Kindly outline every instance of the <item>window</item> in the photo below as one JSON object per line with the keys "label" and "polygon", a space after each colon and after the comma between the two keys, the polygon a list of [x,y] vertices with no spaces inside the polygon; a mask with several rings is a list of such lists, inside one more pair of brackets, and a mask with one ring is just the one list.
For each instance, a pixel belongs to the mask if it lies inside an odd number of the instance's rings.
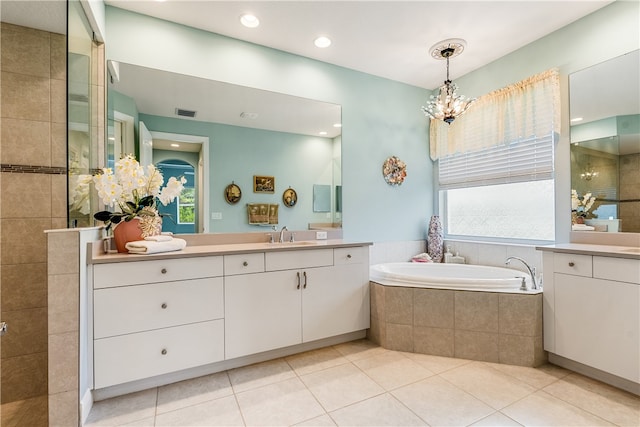
{"label": "window", "polygon": [[557,126],[558,74],[552,70],[482,97],[460,122],[461,126],[448,128],[440,124],[432,125],[431,133],[433,144],[430,152],[438,159],[441,211],[447,236],[542,241],[553,241],[555,237],[554,145],[555,135],[559,130]]}
{"label": "window", "polygon": [[178,224],[191,224],[195,223],[195,189],[191,187],[190,189],[185,187],[178,198],[177,202],[178,216]]}

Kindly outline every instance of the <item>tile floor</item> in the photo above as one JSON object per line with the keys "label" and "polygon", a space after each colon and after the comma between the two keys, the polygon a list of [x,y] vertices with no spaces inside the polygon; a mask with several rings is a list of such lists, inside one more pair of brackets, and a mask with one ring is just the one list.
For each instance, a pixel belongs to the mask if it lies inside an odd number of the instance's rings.
{"label": "tile floor", "polygon": [[425,426],[596,426],[604,425],[640,426],[640,401],[639,397],[552,365],[529,368],[385,350],[366,340],[359,340],[185,381],[95,403],[85,425],[94,426]]}

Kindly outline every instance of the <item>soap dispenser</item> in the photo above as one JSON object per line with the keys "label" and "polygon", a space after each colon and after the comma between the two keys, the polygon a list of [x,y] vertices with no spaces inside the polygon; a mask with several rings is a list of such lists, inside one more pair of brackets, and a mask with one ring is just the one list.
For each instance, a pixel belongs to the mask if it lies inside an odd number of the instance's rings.
{"label": "soap dispenser", "polygon": [[448,244],[446,247],[446,251],[444,255],[444,263],[451,263],[451,259],[453,256],[452,251],[451,253],[451,248]]}

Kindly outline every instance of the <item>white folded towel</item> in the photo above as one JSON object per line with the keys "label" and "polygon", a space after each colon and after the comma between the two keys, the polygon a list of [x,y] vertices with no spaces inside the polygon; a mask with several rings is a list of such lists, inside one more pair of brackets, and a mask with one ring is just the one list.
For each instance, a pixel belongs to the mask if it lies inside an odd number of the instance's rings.
{"label": "white folded towel", "polygon": [[152,241],[161,242],[170,241],[174,238],[170,235],[154,235],[156,236],[151,236],[145,237],[145,240],[148,241]]}
{"label": "white folded towel", "polygon": [[572,227],[572,231],[591,231],[595,230],[595,227],[583,224],[573,224]]}
{"label": "white folded towel", "polygon": [[154,241],[146,240],[129,242],[126,244],[126,248],[130,253],[139,254],[147,254],[177,251],[184,249],[186,247],[186,243],[185,239],[173,238],[168,241]]}

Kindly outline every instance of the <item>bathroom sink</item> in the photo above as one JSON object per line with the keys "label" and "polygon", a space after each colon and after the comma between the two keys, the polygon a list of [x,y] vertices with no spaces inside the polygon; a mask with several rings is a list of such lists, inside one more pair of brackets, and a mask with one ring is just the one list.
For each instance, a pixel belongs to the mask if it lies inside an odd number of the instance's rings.
{"label": "bathroom sink", "polygon": [[270,244],[275,247],[280,246],[304,246],[317,245],[318,243],[314,241],[297,241],[293,242],[288,242],[276,243]]}

